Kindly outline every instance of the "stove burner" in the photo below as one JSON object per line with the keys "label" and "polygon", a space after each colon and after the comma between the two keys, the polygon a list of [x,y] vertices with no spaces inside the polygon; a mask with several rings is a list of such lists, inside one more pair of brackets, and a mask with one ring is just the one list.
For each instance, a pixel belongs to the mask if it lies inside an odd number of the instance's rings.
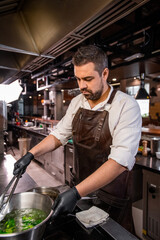
{"label": "stove burner", "polygon": [[54,233],[43,239],[48,240],[61,240],[59,239],[64,240],[72,240],[72,237],[68,236],[65,232],[59,231],[58,231]]}
{"label": "stove burner", "polygon": [[62,216],[58,218],[53,222],[51,224],[47,224],[47,225],[43,238],[43,240],[87,240],[104,240],[109,239],[111,238],[106,238],[106,234],[105,236],[96,228],[87,229],[83,226],[81,224],[73,215],[68,215],[70,216]]}
{"label": "stove burner", "polygon": [[75,214],[80,211],[89,209],[91,206],[95,205],[106,211],[106,210],[107,209],[103,208],[103,205],[99,205],[99,202],[93,203],[92,201],[80,200],[78,203],[76,208],[73,213],[66,216],[61,216],[57,218],[51,223],[47,222],[46,229],[43,236],[42,240],[108,240],[119,239],[117,238],[119,235],[123,236],[123,240],[134,240],[132,239],[138,240],[129,232],[128,232],[121,226],[111,218],[108,219],[107,224],[107,225],[100,226],[96,226],[92,228],[88,229],[86,228],[76,219]]}

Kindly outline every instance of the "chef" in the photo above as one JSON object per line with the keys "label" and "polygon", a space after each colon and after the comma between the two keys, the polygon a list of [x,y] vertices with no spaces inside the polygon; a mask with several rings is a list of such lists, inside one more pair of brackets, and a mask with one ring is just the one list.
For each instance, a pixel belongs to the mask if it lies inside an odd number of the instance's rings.
{"label": "chef", "polygon": [[[129,174],[135,163],[135,157],[138,148],[141,135],[141,116],[139,107],[134,98],[120,91],[114,90],[112,86],[107,83],[109,73],[107,56],[103,50],[94,45],[88,45],[79,48],[73,57],[74,72],[81,94],[72,99],[64,117],[60,120],[53,132],[32,149],[24,156],[15,163],[13,174],[16,175],[23,169],[24,171],[34,157],[36,157],[56,149],[62,145],[67,144],[69,138],[73,138],[77,158],[76,165],[79,177],[73,177],[73,182],[74,186],[67,191],[59,195],[53,206],[54,211],[53,218],[61,214],[72,212],[75,207],[77,202],[80,198],[100,189],[100,191],[109,206],[115,201],[118,205],[119,200],[127,199],[127,182],[129,178]],[[111,204],[106,200],[111,198]],[[120,220],[123,222],[123,218]]]}

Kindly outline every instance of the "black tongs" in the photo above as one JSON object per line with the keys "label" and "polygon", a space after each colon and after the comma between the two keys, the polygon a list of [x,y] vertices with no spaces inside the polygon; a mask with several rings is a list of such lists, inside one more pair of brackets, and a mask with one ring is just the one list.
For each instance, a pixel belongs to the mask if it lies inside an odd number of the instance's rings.
{"label": "black tongs", "polygon": [[[20,176],[21,178],[22,173],[18,174],[17,176],[13,176],[13,177],[9,183],[6,187],[4,191],[0,197],[0,220],[1,222],[7,213],[9,205],[9,203],[15,190],[18,183]],[[11,186],[12,186],[12,185],[14,181],[14,184],[11,191],[9,195],[6,196],[7,193]]]}

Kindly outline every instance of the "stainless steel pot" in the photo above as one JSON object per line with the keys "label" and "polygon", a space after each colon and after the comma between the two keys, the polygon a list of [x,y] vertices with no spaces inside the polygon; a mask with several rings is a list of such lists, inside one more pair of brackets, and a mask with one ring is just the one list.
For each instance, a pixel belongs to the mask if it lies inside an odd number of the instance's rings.
{"label": "stainless steel pot", "polygon": [[49,219],[52,214],[53,211],[51,209],[53,202],[50,197],[38,193],[32,192],[23,192],[25,193],[14,194],[9,205],[9,212],[10,212],[14,209],[30,208],[34,208],[42,210],[46,212],[47,214],[47,218],[39,224],[32,228],[28,230],[26,230],[20,233],[2,234],[0,234],[0,239],[7,240],[41,240],[42,237],[45,229],[47,220]]}
{"label": "stainless steel pot", "polygon": [[34,192],[42,194],[47,195],[53,200],[57,199],[56,198],[59,194],[60,193],[58,189],[54,187],[47,187],[41,186],[43,187],[39,187],[33,188],[27,191],[30,192]]}
{"label": "stainless steel pot", "polygon": [[157,153],[155,152],[160,152],[160,137],[152,137],[150,140],[150,142],[151,154],[154,155]]}

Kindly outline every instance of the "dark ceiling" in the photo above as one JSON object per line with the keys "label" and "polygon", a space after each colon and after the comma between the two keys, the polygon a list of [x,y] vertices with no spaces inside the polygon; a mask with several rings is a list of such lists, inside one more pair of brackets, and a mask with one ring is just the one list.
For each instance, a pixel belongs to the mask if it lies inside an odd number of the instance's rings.
{"label": "dark ceiling", "polygon": [[52,81],[56,83],[66,81],[70,82],[74,79],[73,72],[73,67],[71,63],[71,58],[78,46],[88,44],[95,44],[103,48],[109,57],[110,81],[114,76],[118,81],[140,75],[143,71],[149,79],[159,79],[160,74],[160,5],[157,0],[135,0],[131,1],[123,0],[107,0],[85,0],[84,2],[79,0],[53,0],[55,1],[47,0],[4,0],[0,2],[0,83],[10,83],[18,78],[25,82],[30,82],[41,76],[48,75]]}

